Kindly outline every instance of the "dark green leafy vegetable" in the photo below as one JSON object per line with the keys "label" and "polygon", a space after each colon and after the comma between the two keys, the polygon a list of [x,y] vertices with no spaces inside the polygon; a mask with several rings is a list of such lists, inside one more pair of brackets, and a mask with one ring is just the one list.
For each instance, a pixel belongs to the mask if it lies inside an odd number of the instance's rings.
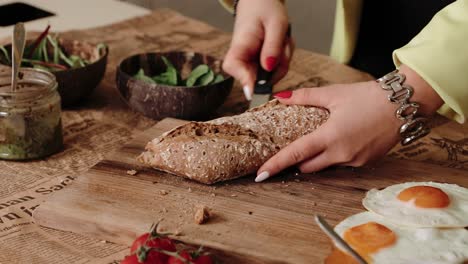
{"label": "dark green leafy vegetable", "polygon": [[166,71],[158,75],[152,77],[145,75],[144,71],[145,70],[141,69],[133,76],[137,79],[145,81],[149,83],[156,83],[166,85],[175,86],[179,85],[189,87],[201,85],[207,85],[219,82],[224,80],[224,77],[220,74],[215,74],[213,70],[210,69],[208,65],[204,64],[199,65],[193,69],[189,76],[186,80],[182,80],[177,70],[173,65],[166,57],[162,56],[161,59],[166,66]]}
{"label": "dark green leafy vegetable", "polygon": [[208,73],[207,73],[200,77],[196,83],[196,85],[206,85],[210,84],[214,80],[215,76],[214,72],[210,69],[209,69]]}
{"label": "dark green leafy vegetable", "polygon": [[193,69],[186,81],[186,86],[189,87],[194,86],[198,79],[199,78],[207,73],[210,69],[207,65],[203,64],[198,66],[194,69]]}
{"label": "dark green leafy vegetable", "polygon": [[219,74],[217,74],[213,81],[213,83],[217,83],[223,81],[224,79],[223,75]]}
{"label": "dark green leafy vegetable", "polygon": [[[22,67],[32,67],[54,72],[52,71],[66,70],[70,68],[81,68],[91,63],[79,56],[66,53],[66,52],[60,44],[57,35],[53,36],[49,33],[50,26],[46,26],[48,27],[29,45],[25,47],[25,56],[22,61]],[[7,50],[2,46],[0,46],[0,61],[4,64],[11,64],[11,59]],[[104,43],[96,45],[97,52],[101,55],[103,49],[108,48]]]}
{"label": "dark green leafy vegetable", "polygon": [[134,77],[139,80],[154,84],[157,83],[154,80],[146,75],[145,74],[143,69],[140,69]]}
{"label": "dark green leafy vegetable", "polygon": [[165,76],[166,80],[167,80],[165,84],[174,86],[178,84],[178,80],[177,76],[178,76],[176,68],[172,65],[172,64],[166,57],[162,56],[162,60],[163,60],[166,66],[166,72],[161,74],[161,75]]}

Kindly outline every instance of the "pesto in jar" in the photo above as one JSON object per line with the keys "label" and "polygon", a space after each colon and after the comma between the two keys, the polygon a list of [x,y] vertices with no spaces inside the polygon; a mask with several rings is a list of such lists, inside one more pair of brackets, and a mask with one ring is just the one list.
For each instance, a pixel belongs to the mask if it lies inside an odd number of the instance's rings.
{"label": "pesto in jar", "polygon": [[0,159],[15,160],[24,160],[42,158],[54,154],[61,150],[63,146],[60,97],[57,91],[57,84],[53,75],[49,73],[35,69],[21,69],[22,77],[19,82],[18,89],[13,93],[10,88],[10,82],[6,82],[11,75],[0,72]]}

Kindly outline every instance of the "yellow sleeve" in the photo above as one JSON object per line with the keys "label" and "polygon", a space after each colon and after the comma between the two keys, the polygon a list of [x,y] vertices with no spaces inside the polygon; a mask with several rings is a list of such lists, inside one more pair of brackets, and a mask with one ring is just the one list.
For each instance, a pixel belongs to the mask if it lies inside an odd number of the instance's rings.
{"label": "yellow sleeve", "polygon": [[234,0],[218,0],[223,7],[232,14],[234,13]]}
{"label": "yellow sleeve", "polygon": [[[419,74],[424,80],[428,82],[439,95],[445,103],[437,112],[460,123],[464,123],[468,115],[468,4],[468,0],[458,0],[438,12],[424,29],[405,46],[394,51],[393,56],[394,63],[398,67],[402,64],[407,65]],[[391,37],[391,32],[386,33]]]}
{"label": "yellow sleeve", "polygon": [[[232,14],[234,13],[234,0],[218,0],[223,7]],[[285,0],[280,0],[284,5]],[[243,0],[246,1],[251,1],[249,0]]]}
{"label": "yellow sleeve", "polygon": [[330,52],[330,56],[341,63],[347,63],[351,60],[357,39],[362,8],[362,0],[337,0],[336,6],[334,28]]}

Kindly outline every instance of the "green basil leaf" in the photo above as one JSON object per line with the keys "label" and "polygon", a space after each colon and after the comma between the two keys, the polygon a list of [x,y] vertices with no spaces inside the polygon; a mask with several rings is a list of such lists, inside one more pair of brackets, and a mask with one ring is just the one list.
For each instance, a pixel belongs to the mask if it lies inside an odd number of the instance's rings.
{"label": "green basil leaf", "polygon": [[176,86],[178,83],[178,74],[176,69],[170,61],[164,56],[161,57],[166,66],[166,72],[161,74],[162,75],[166,76],[167,80],[166,84],[169,85]]}
{"label": "green basil leaf", "polygon": [[168,85],[172,85],[172,84],[168,77],[164,72],[163,74],[162,74],[152,77],[152,80],[159,84]]}
{"label": "green basil leaf", "polygon": [[216,74],[216,75],[212,83],[212,84],[217,83],[224,81],[224,79],[223,75],[219,74]]}
{"label": "green basil leaf", "polygon": [[133,77],[138,80],[144,81],[148,83],[155,84],[155,81],[153,79],[149,77],[145,74],[143,69],[140,69]]}
{"label": "green basil leaf", "polygon": [[214,79],[215,75],[213,71],[210,68],[208,72],[208,73],[200,77],[196,83],[196,85],[207,85],[211,83]]}
{"label": "green basil leaf", "polygon": [[200,77],[204,75],[210,71],[210,69],[207,65],[203,64],[202,64],[193,69],[186,81],[186,86],[189,87],[194,86],[194,85]]}

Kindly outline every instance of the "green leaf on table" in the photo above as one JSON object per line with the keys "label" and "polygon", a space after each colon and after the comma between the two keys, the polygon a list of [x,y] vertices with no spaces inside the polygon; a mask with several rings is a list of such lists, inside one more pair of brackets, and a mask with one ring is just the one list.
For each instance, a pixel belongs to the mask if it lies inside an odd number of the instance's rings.
{"label": "green leaf on table", "polygon": [[4,46],[0,46],[0,51],[1,51],[3,56],[8,64],[12,63],[11,62],[8,52],[5,48]]}
{"label": "green leaf on table", "polygon": [[215,84],[213,83],[217,83],[223,81],[224,81],[224,79],[223,75],[219,74],[216,74],[216,75],[212,83]]}
{"label": "green leaf on table", "polygon": [[215,76],[214,72],[210,69],[209,69],[208,73],[207,73],[202,76],[197,80],[196,85],[207,85],[211,83],[214,80]]}
{"label": "green leaf on table", "polygon": [[155,84],[155,81],[151,78],[149,77],[145,74],[143,69],[140,69],[133,77],[138,80],[144,81],[152,84]]}
{"label": "green leaf on table", "polygon": [[202,64],[193,69],[186,81],[186,86],[189,87],[194,86],[198,79],[210,71],[210,69],[207,65],[203,64]]}

